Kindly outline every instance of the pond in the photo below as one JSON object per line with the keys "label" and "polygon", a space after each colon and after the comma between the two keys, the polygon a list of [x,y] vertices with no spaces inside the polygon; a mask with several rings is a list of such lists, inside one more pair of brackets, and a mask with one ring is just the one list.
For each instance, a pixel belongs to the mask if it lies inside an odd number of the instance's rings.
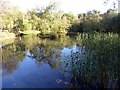
{"label": "pond", "polygon": [[[24,37],[17,38],[13,43],[2,47],[2,87],[5,88],[85,88],[89,88],[110,87],[114,88],[119,86],[120,77],[119,68],[119,51],[115,53],[114,51],[114,57],[111,57],[111,60],[107,61],[98,61],[100,60],[98,54],[93,52],[95,52],[99,51],[87,49],[87,47],[83,45],[82,45],[76,40],[67,36],[52,40],[48,39],[42,39],[36,36],[22,36]],[[106,59],[110,56],[109,55],[105,55],[107,56],[102,59]],[[116,49],[114,50],[118,50],[120,49]]]}

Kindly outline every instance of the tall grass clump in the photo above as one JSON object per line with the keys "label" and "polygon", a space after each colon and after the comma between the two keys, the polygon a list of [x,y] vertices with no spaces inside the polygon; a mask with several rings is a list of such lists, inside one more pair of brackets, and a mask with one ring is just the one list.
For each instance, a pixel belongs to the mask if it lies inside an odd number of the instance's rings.
{"label": "tall grass clump", "polygon": [[[72,71],[71,72],[73,73],[69,73],[74,77],[71,77],[71,81],[81,83],[78,85],[82,85],[82,87],[94,87],[113,88],[117,88],[120,86],[118,85],[120,82],[120,38],[118,34],[112,33],[106,33],[108,34],[102,33],[89,34],[85,33],[87,34],[81,34],[78,36],[77,37],[78,42],[83,43],[81,47],[80,45],[80,48],[85,47],[84,49],[79,49],[79,51],[75,53],[71,53],[71,54],[68,59],[73,62],[75,63],[70,65],[72,65],[69,71],[68,72]],[[77,80],[75,79],[76,77],[77,79]],[[79,43],[78,44],[79,46]],[[82,50],[84,51],[81,51]]]}

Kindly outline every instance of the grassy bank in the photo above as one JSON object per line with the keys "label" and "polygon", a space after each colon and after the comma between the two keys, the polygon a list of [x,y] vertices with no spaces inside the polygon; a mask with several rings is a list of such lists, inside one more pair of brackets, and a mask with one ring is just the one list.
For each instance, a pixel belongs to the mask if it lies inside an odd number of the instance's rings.
{"label": "grassy bank", "polygon": [[[1,46],[5,45],[5,42],[7,41],[9,41],[10,44],[13,40],[11,42],[11,39],[14,39],[16,37],[14,33],[4,32],[0,32],[0,45],[3,45]],[[8,42],[6,43],[7,45]]]}

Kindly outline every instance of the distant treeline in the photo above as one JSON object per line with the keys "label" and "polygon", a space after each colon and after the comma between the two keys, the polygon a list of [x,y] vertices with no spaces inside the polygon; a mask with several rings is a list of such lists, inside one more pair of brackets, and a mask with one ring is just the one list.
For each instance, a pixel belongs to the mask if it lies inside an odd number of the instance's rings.
{"label": "distant treeline", "polygon": [[0,12],[0,28],[5,29],[3,30],[8,30],[15,33],[21,30],[22,31],[33,30],[37,30],[41,32],[41,34],[45,35],[46,34],[59,34],[63,33],[64,34],[70,32],[107,32],[111,32],[120,33],[120,14],[118,14],[116,10],[110,9],[106,12],[107,13],[102,14],[98,11],[94,10],[86,13],[79,14],[78,17],[75,16],[71,13],[65,13],[61,11],[56,9],[56,4],[54,3],[48,5],[47,7],[43,8],[38,8],[28,11],[25,13],[20,11],[19,8],[6,5],[8,4],[6,3],[1,3],[0,7],[2,12]]}

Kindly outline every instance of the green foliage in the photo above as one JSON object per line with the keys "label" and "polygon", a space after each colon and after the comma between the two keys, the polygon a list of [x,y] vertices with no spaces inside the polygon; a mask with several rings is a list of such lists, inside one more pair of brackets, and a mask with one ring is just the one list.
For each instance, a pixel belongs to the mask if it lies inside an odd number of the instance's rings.
{"label": "green foliage", "polygon": [[23,30],[28,31],[26,30],[31,30],[32,26],[30,23],[27,23],[23,24]]}
{"label": "green foliage", "polygon": [[[65,71],[65,75],[70,76],[74,83],[75,82],[77,87],[78,86],[80,85],[76,83],[83,82],[86,88],[87,84],[88,85],[95,87],[116,88],[114,87],[117,87],[117,84],[120,78],[119,73],[120,67],[119,69],[120,63],[120,52],[119,54],[120,48],[120,38],[118,34],[110,33],[107,34],[103,33],[88,34],[82,33],[84,34],[81,34],[77,37],[78,41],[78,43],[79,47],[77,52],[71,52],[71,54],[67,56],[63,62],[64,67],[65,65],[64,73]],[[114,86],[110,86],[109,84],[111,83],[115,85]],[[77,79],[77,80],[75,79],[76,77]],[[82,46],[81,44],[82,42]],[[100,85],[102,86],[99,86]]]}
{"label": "green foliage", "polygon": [[34,9],[30,11],[29,11],[26,13],[20,12],[18,8],[17,7],[13,7],[11,8],[12,12],[11,13],[7,13],[3,12],[4,13],[0,14],[1,18],[0,18],[1,20],[0,27],[4,27],[2,28],[7,29],[11,31],[11,32],[15,32],[15,33],[19,30],[24,31],[33,30],[37,30],[41,32],[41,34],[45,35],[46,34],[65,34],[72,23],[73,19],[74,19],[74,15],[65,13],[65,14],[59,11],[56,11],[56,5],[55,3],[51,3],[51,4],[44,8],[40,9],[41,8]]}
{"label": "green foliage", "polygon": [[119,21],[119,14],[117,14],[116,10],[110,9],[106,12],[107,13],[102,14],[98,11],[95,10],[87,12],[87,13],[80,14],[78,15],[78,19],[74,22],[73,23],[72,27],[70,28],[70,32],[112,32],[119,33],[119,31],[118,27],[120,22]]}
{"label": "green foliage", "polygon": [[[35,9],[31,10],[26,13],[20,12],[19,8],[15,7],[10,8],[10,10],[7,8],[10,7],[7,3],[2,3],[5,0],[1,0],[0,3],[1,1],[2,6],[1,7],[1,11],[3,10],[2,14],[1,12],[0,15],[0,27],[11,31],[14,32],[19,30],[23,31],[32,30],[37,30],[41,32],[41,34],[45,35],[46,34],[65,34],[68,32],[115,32],[119,33],[119,29],[118,26],[120,26],[119,23],[119,17],[120,15],[117,15],[116,10],[109,9],[106,13],[102,14],[100,14],[100,12],[95,10],[87,12],[88,13],[79,14],[77,19],[73,14],[69,13],[63,13],[62,11],[58,11],[56,5],[57,7],[56,3],[52,3],[50,4],[46,7],[42,8],[38,7]],[[3,8],[5,7],[6,7],[4,11]],[[13,12],[8,12],[11,11]]]}

